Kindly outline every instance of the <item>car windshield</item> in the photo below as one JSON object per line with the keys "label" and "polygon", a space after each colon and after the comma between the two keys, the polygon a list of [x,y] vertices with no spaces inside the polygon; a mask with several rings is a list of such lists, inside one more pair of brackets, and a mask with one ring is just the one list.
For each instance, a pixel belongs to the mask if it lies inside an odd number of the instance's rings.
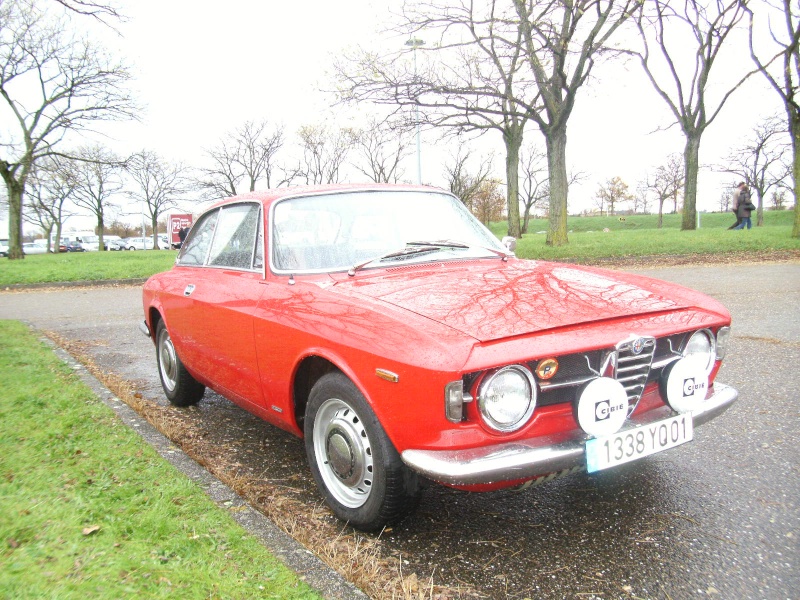
{"label": "car windshield", "polygon": [[495,236],[487,229],[454,197],[444,193],[405,190],[401,191],[372,191],[339,193],[286,199],[276,204],[273,209],[271,262],[276,271],[309,272],[349,270],[354,267],[392,266],[398,263],[497,256],[505,251]]}

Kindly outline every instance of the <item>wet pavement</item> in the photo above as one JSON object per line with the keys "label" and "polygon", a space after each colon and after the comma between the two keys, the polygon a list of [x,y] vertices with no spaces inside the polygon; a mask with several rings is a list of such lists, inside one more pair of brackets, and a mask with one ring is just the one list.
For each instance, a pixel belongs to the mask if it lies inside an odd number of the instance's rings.
{"label": "wet pavement", "polygon": [[[462,595],[495,598],[800,598],[800,375],[800,263],[780,263],[654,269],[640,272],[699,289],[721,300],[734,316],[733,334],[719,380],[740,389],[740,400],[723,416],[697,429],[694,442],[610,472],[575,475],[529,490],[471,494],[433,485],[426,489],[416,515],[381,536],[379,543],[385,555],[399,557],[406,572]],[[156,372],[153,345],[135,329],[141,316],[140,290],[130,287],[0,293],[0,318],[16,318],[82,343],[98,365],[132,382],[141,394],[166,405]],[[310,510],[319,511],[320,500],[308,470],[301,441],[254,418],[215,394],[208,393],[201,403],[184,413],[210,445],[233,457],[244,475],[280,488]]]}

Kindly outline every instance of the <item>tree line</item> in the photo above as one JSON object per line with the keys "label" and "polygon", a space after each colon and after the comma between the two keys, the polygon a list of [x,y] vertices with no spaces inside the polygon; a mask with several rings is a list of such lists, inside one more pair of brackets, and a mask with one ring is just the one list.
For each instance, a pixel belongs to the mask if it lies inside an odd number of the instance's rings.
{"label": "tree line", "polygon": [[[701,139],[734,93],[752,76],[765,77],[786,111],[775,123],[779,133],[788,133],[792,192],[796,199],[800,176],[800,107],[796,101],[800,60],[800,9],[789,0],[425,0],[409,0],[394,18],[393,31],[415,41],[399,52],[361,49],[336,62],[338,102],[387,107],[391,116],[359,131],[307,125],[298,132],[302,156],[290,164],[277,161],[286,138],[282,129],[263,122],[248,122],[207,152],[209,161],[195,181],[208,195],[219,197],[251,189],[262,179],[268,186],[339,181],[347,155],[360,154],[364,160],[353,161],[362,175],[375,181],[400,181],[400,161],[410,152],[406,140],[413,127],[434,127],[453,134],[498,132],[503,140],[505,169],[505,204],[509,235],[520,237],[536,202],[546,198],[548,222],[547,244],[568,244],[566,224],[569,185],[581,176],[566,172],[567,127],[577,101],[599,62],[634,58],[672,116],[672,123],[684,134],[684,150],[676,159],[681,166],[682,229],[694,229]],[[184,166],[170,164],[148,149],[126,158],[111,157],[101,146],[73,146],[76,137],[90,135],[99,122],[136,118],[141,111],[130,92],[132,76],[126,63],[109,56],[90,38],[75,34],[70,19],[93,18],[111,27],[119,15],[112,6],[85,0],[1,0],[0,5],[0,90],[8,123],[0,139],[0,174],[5,185],[9,216],[9,257],[20,258],[24,199],[31,188],[29,203],[66,194],[95,215],[102,236],[107,201],[123,176],[132,184],[127,196],[145,206],[154,229],[159,215],[180,199],[192,179]],[[480,165],[475,173],[450,185],[462,189],[461,199],[489,216],[503,182],[484,176]],[[743,56],[736,74],[718,72],[722,49]],[[768,176],[757,169],[744,175],[750,186],[767,185]],[[522,145],[528,131],[538,132],[544,151]],[[800,237],[800,208],[795,201],[794,237]],[[467,175],[454,154],[451,176]],[[422,34],[435,43],[421,43]]]}

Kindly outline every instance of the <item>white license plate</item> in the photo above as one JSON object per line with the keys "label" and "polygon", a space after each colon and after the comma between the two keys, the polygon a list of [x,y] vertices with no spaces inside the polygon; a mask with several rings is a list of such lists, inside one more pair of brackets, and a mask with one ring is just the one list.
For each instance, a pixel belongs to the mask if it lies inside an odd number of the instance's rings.
{"label": "white license plate", "polygon": [[636,460],[693,440],[693,421],[690,413],[686,413],[612,435],[588,440],[585,445],[587,471],[591,473]]}

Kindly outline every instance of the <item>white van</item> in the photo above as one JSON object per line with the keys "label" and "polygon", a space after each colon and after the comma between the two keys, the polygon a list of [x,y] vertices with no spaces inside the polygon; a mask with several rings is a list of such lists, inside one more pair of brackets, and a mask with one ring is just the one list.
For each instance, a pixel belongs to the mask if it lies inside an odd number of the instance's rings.
{"label": "white van", "polygon": [[[80,242],[86,251],[99,251],[99,236],[94,234],[79,233],[75,235],[76,241]],[[112,235],[104,235],[104,244],[107,250],[112,241],[118,241],[122,238],[118,236]]]}

